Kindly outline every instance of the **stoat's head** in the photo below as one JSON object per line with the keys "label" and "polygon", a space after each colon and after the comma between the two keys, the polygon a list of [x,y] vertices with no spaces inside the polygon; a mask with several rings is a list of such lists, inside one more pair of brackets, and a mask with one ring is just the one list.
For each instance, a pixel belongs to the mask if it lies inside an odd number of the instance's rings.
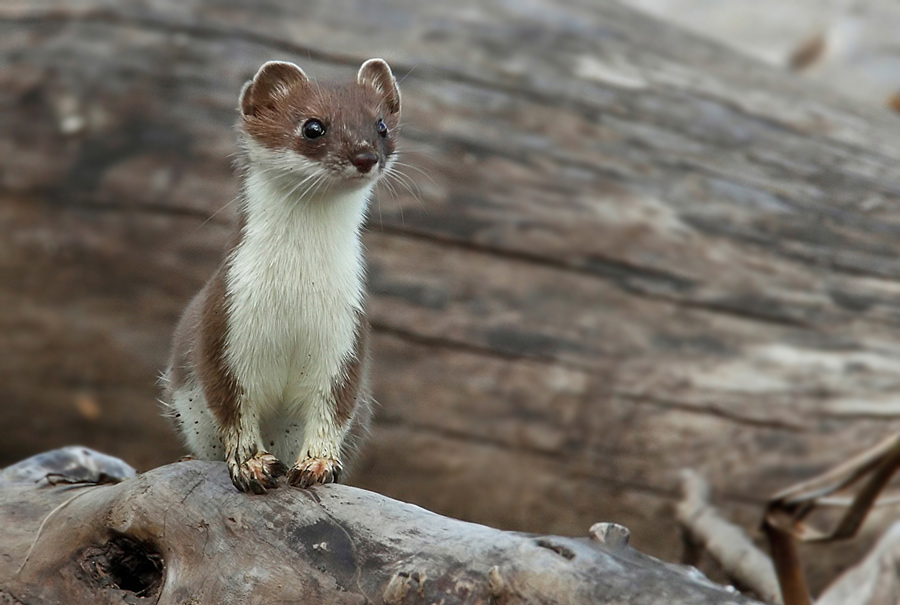
{"label": "stoat's head", "polygon": [[287,186],[303,181],[308,188],[297,186],[297,193],[356,189],[372,184],[389,168],[395,149],[400,110],[400,91],[388,63],[380,59],[371,59],[362,64],[354,82],[342,84],[312,82],[299,67],[292,63],[272,61],[263,65],[251,81],[245,83],[240,96],[241,128],[250,165],[286,182]]}

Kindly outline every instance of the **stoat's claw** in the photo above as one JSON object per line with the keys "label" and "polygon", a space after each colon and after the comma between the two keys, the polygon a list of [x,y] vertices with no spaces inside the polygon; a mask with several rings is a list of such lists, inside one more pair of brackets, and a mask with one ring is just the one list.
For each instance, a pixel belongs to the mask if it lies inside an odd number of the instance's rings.
{"label": "stoat's claw", "polygon": [[292,486],[306,488],[316,484],[337,483],[339,480],[343,469],[340,461],[329,458],[308,458],[297,463],[288,471],[287,480]]}
{"label": "stoat's claw", "polygon": [[237,461],[229,461],[229,470],[233,484],[239,490],[245,492],[250,491],[256,494],[265,494],[267,490],[277,487],[277,477],[285,474],[287,467],[273,455],[264,451],[259,451],[250,459],[238,464]]}

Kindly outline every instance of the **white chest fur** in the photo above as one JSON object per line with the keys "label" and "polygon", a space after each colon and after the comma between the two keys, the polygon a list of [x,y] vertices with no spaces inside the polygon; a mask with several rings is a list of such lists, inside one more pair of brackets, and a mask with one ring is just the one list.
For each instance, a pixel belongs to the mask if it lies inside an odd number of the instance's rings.
{"label": "white chest fur", "polygon": [[320,403],[329,396],[332,385],[353,350],[358,319],[363,303],[363,264],[359,235],[370,187],[348,193],[311,199],[291,199],[288,189],[259,172],[250,171],[246,183],[246,221],[240,242],[229,257],[227,271],[228,315],[226,341],[226,360],[243,391],[245,402],[260,412],[268,409],[300,412],[303,407]]}

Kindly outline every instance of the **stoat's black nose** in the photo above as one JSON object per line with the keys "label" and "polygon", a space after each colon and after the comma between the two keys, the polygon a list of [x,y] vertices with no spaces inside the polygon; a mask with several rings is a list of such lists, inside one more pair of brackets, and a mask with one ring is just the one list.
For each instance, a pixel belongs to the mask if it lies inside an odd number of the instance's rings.
{"label": "stoat's black nose", "polygon": [[368,152],[360,152],[354,155],[351,159],[351,161],[361,173],[368,173],[377,162],[378,158],[375,153],[366,151]]}

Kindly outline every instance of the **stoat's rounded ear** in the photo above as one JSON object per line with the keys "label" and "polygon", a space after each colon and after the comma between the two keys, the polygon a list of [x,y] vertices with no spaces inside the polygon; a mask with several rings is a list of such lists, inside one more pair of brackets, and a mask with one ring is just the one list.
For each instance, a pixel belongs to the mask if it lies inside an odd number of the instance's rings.
{"label": "stoat's rounded ear", "polygon": [[400,91],[396,80],[389,66],[384,60],[377,58],[372,58],[363,63],[358,73],[357,82],[361,85],[373,86],[384,98],[385,108],[391,114],[397,114],[400,110]]}
{"label": "stoat's rounded ear", "polygon": [[240,97],[240,106],[243,116],[251,116],[263,108],[270,107],[280,98],[285,97],[293,86],[308,82],[308,78],[301,68],[292,63],[279,61],[269,61],[260,68],[252,80],[244,84]]}

